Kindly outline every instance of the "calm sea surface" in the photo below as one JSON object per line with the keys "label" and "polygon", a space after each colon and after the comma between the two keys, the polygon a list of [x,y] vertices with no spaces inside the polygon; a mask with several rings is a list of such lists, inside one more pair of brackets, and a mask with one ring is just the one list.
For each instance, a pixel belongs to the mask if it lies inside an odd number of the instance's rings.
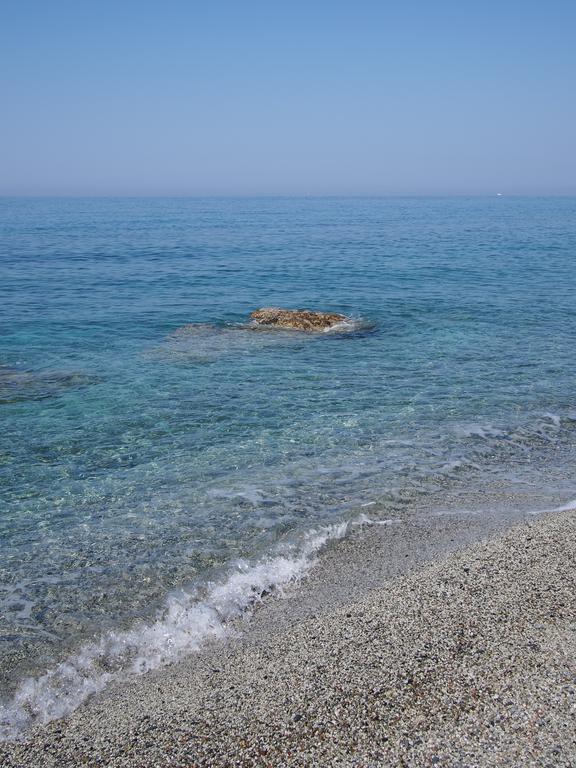
{"label": "calm sea surface", "polygon": [[[2,717],[8,735],[35,718],[47,719],[66,711],[113,677],[155,667],[195,647],[258,594],[300,572],[321,543],[374,501],[396,510],[451,481],[477,483],[490,474],[507,473],[573,440],[576,429],[576,199],[483,198],[479,199],[0,199],[0,680],[6,706]],[[242,327],[252,309],[269,305],[336,310],[357,320],[354,331],[311,336],[294,332],[256,332]],[[175,334],[185,324],[199,325]]]}

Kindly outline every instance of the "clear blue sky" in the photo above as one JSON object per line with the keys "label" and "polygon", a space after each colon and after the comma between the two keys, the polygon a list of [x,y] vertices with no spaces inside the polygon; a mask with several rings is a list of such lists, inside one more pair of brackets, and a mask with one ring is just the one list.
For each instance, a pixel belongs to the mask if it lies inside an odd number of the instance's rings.
{"label": "clear blue sky", "polygon": [[319,194],[576,193],[576,3],[538,0],[417,1],[323,0],[202,0],[4,0],[0,25],[0,69],[1,91],[0,194]]}

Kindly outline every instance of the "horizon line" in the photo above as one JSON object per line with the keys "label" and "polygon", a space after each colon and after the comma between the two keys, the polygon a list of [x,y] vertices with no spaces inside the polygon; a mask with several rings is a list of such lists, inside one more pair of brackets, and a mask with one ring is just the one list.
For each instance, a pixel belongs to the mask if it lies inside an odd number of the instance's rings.
{"label": "horizon line", "polygon": [[109,199],[113,198],[138,199],[172,198],[179,199],[374,199],[397,198],[461,198],[524,197],[528,198],[547,197],[576,197],[576,188],[572,190],[551,192],[444,192],[333,193],[211,193],[146,192],[142,193],[115,192],[105,193],[96,192],[88,193],[59,193],[55,192],[23,193],[0,192],[0,199],[41,199],[45,198],[58,199]]}

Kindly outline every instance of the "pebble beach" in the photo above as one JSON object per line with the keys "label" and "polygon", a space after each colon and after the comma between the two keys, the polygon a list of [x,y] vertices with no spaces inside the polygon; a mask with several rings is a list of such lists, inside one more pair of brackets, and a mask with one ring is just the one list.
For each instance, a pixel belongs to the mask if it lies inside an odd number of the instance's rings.
{"label": "pebble beach", "polygon": [[[77,710],[70,718],[38,728],[25,740],[0,746],[0,762],[5,768],[95,766],[142,768],[154,766],[470,766],[573,766],[576,761],[576,592],[573,585],[576,562],[576,510],[524,517],[506,530],[503,520],[484,516],[422,518],[429,531],[419,530],[429,549],[412,547],[415,525],[379,526],[334,546],[307,581],[282,600],[266,600],[248,623],[238,623],[225,643],[217,642],[179,664],[110,689]],[[373,583],[368,585],[362,565],[379,558],[388,564]],[[381,544],[386,540],[396,553],[394,560]],[[333,569],[346,561],[348,566],[339,574]],[[357,568],[356,586],[350,583]]]}

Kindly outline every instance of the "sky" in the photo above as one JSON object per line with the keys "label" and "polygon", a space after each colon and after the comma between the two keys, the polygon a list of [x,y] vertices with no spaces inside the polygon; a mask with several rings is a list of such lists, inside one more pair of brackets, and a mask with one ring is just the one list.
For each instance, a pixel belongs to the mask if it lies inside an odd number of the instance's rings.
{"label": "sky", "polygon": [[0,195],[376,195],[433,194],[576,194],[576,3],[562,0],[393,1],[349,0],[201,0],[4,0],[0,28]]}

